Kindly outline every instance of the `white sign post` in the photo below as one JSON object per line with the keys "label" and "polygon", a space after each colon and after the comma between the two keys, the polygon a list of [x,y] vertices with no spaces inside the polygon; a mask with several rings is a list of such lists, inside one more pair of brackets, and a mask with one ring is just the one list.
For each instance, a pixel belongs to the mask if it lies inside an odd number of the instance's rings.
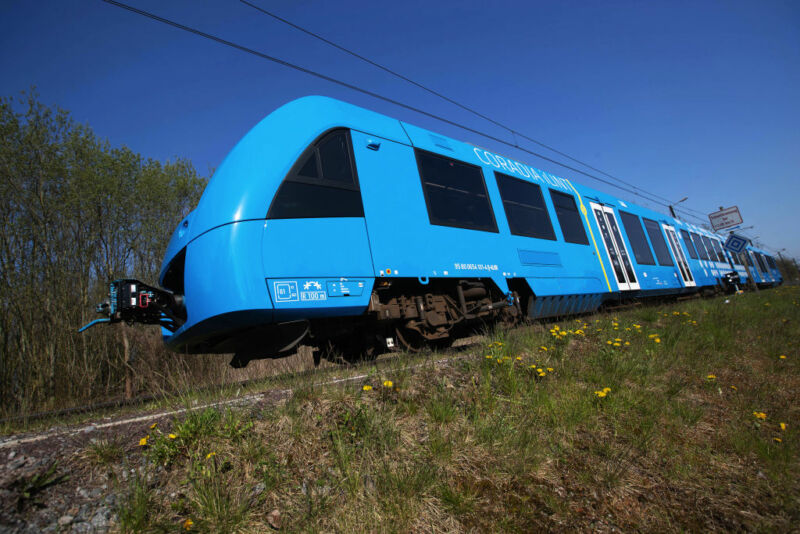
{"label": "white sign post", "polygon": [[712,226],[715,231],[740,225],[742,224],[743,220],[737,206],[733,206],[733,207],[722,209],[716,212],[709,214],[708,216]]}

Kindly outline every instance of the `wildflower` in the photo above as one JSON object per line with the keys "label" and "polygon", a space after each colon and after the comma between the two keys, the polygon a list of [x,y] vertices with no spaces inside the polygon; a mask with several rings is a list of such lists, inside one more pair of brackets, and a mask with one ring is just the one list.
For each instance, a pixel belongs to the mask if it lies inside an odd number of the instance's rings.
{"label": "wildflower", "polygon": [[393,382],[389,380],[385,380],[383,383],[383,386],[387,388],[392,388],[393,386]]}
{"label": "wildflower", "polygon": [[779,423],[781,430],[781,431],[785,431],[787,427],[786,423],[782,422]]}
{"label": "wildflower", "polygon": [[595,391],[594,393],[597,397],[602,398],[606,397],[607,393],[606,391],[598,390],[600,391]]}
{"label": "wildflower", "polygon": [[546,373],[544,372],[540,372],[539,371],[538,376],[542,377],[546,376]]}
{"label": "wildflower", "polygon": [[146,435],[146,436],[140,439],[139,442],[139,446],[147,446],[149,437],[149,435]]}
{"label": "wildflower", "polygon": [[214,451],[210,452],[206,455],[206,459],[209,459],[215,456],[216,456],[216,452],[212,452]]}
{"label": "wildflower", "polygon": [[541,346],[538,348],[542,351],[546,352],[549,349],[545,346]]}
{"label": "wildflower", "polygon": [[712,374],[708,374],[706,378],[709,380],[715,380],[717,378],[716,375]]}
{"label": "wildflower", "polygon": [[753,414],[757,419],[760,419],[765,420],[767,416],[765,412],[760,412],[754,411]]}
{"label": "wildflower", "polygon": [[363,391],[369,391],[373,389],[374,388],[370,385],[364,385],[362,388]]}
{"label": "wildflower", "polygon": [[531,369],[535,369],[537,368],[536,364],[533,364],[529,366]]}
{"label": "wildflower", "polygon": [[611,388],[609,387],[604,387],[602,390],[603,392],[607,394],[607,393],[611,392]]}
{"label": "wildflower", "polygon": [[779,359],[786,359],[786,355],[779,355]]}
{"label": "wildflower", "polygon": [[488,354],[484,357],[487,359],[493,359],[493,356],[490,354]]}
{"label": "wildflower", "polygon": [[189,530],[191,529],[194,523],[193,522],[191,519],[187,518],[184,522],[183,524],[183,528],[188,531]]}
{"label": "wildflower", "polygon": [[539,368],[538,368],[535,370],[539,373],[542,373],[543,371],[543,369]]}
{"label": "wildflower", "polygon": [[661,343],[661,342],[660,338],[655,338],[654,341],[656,343]]}
{"label": "wildflower", "polygon": [[613,346],[618,347],[622,346],[621,345],[619,342],[615,342],[614,341]]}
{"label": "wildflower", "polygon": [[522,359],[522,357],[521,356],[517,356],[516,359],[517,361],[521,361]]}
{"label": "wildflower", "polygon": [[782,439],[777,437],[774,437],[773,440],[778,443],[781,443],[782,441]]}
{"label": "wildflower", "polygon": [[609,340],[605,342],[607,343],[605,344],[612,345],[612,341],[610,340]]}
{"label": "wildflower", "polygon": [[731,385],[730,387],[732,390],[737,391],[738,388],[734,385]]}
{"label": "wildflower", "polygon": [[656,334],[649,334],[648,337],[652,339],[656,338],[660,335]]}
{"label": "wildflower", "polygon": [[546,368],[548,372],[553,372],[554,370],[553,368],[549,367]]}
{"label": "wildflower", "polygon": [[629,341],[625,341],[624,344],[625,346],[629,346],[630,344],[630,342]]}
{"label": "wildflower", "polygon": [[623,341],[619,338],[615,338],[614,341],[619,342]]}
{"label": "wildflower", "polygon": [[173,433],[170,433],[168,436],[169,439],[172,440],[176,439],[177,437],[177,435]]}
{"label": "wildflower", "polygon": [[149,427],[152,430],[156,428],[157,426],[157,422],[152,423]]}

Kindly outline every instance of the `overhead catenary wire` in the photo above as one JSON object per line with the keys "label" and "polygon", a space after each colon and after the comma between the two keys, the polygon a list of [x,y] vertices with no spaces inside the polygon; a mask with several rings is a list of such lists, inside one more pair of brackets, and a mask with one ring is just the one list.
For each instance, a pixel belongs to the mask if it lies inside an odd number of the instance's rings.
{"label": "overhead catenary wire", "polygon": [[[441,93],[396,71],[326,38],[317,33],[296,24],[247,0],[238,0],[242,3],[278,21],[310,36],[383,71],[425,91],[482,119],[511,133],[514,140],[513,147],[520,148],[514,139],[518,136],[563,157],[625,185],[659,199],[675,207],[676,202],[655,193],[650,192],[566,153],[527,135],[480,112],[473,108]],[[687,207],[681,207],[681,211],[698,213],[700,216],[705,214]]]}
{"label": "overhead catenary wire", "polygon": [[[253,49],[149,12],[115,0],[100,0],[103,2],[187,32],[283,66],[321,79],[427,117],[521,151],[609,186],[626,192],[667,208],[671,204],[655,198],[649,194],[625,187],[547,156],[517,145],[493,135],[459,123],[441,116],[344,81]],[[688,215],[697,219],[703,220],[693,215]]]}

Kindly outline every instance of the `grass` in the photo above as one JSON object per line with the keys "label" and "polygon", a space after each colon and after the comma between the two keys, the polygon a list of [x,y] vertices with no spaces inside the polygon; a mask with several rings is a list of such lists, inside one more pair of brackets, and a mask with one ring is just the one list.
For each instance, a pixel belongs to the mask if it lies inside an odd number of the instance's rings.
{"label": "grass", "polygon": [[[122,531],[181,530],[189,519],[191,531],[260,532],[268,530],[273,510],[280,512],[281,530],[293,532],[337,531],[344,532],[595,530],[789,530],[800,521],[799,390],[800,288],[793,286],[757,293],[606,313],[494,333],[468,357],[453,358],[444,365],[424,364],[411,370],[402,359],[371,366],[368,378],[339,386],[306,387],[297,379],[293,396],[276,407],[199,410],[141,431],[148,443],[128,453],[120,465],[148,465],[148,484],[134,478],[120,509]],[[107,469],[95,458],[116,456],[98,452],[83,459],[94,469]]]}

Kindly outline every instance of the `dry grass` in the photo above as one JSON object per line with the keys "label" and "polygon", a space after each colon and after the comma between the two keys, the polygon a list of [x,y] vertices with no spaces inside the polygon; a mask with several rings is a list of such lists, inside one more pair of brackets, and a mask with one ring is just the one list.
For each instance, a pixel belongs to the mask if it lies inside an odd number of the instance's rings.
{"label": "dry grass", "polygon": [[[766,292],[565,320],[555,325],[537,325],[495,334],[470,358],[405,370],[401,360],[374,369],[363,383],[328,388],[295,387],[295,394],[282,405],[265,409],[198,412],[149,431],[148,445],[130,453],[123,463],[136,466],[145,458],[141,476],[151,484],[123,483],[120,490],[129,493],[119,517],[133,518],[123,530],[177,530],[190,518],[194,531],[263,532],[272,524],[286,531],[451,532],[613,530],[791,530],[800,520],[800,467],[797,442],[800,341],[800,288],[786,287]],[[135,507],[147,505],[145,517]]]}

